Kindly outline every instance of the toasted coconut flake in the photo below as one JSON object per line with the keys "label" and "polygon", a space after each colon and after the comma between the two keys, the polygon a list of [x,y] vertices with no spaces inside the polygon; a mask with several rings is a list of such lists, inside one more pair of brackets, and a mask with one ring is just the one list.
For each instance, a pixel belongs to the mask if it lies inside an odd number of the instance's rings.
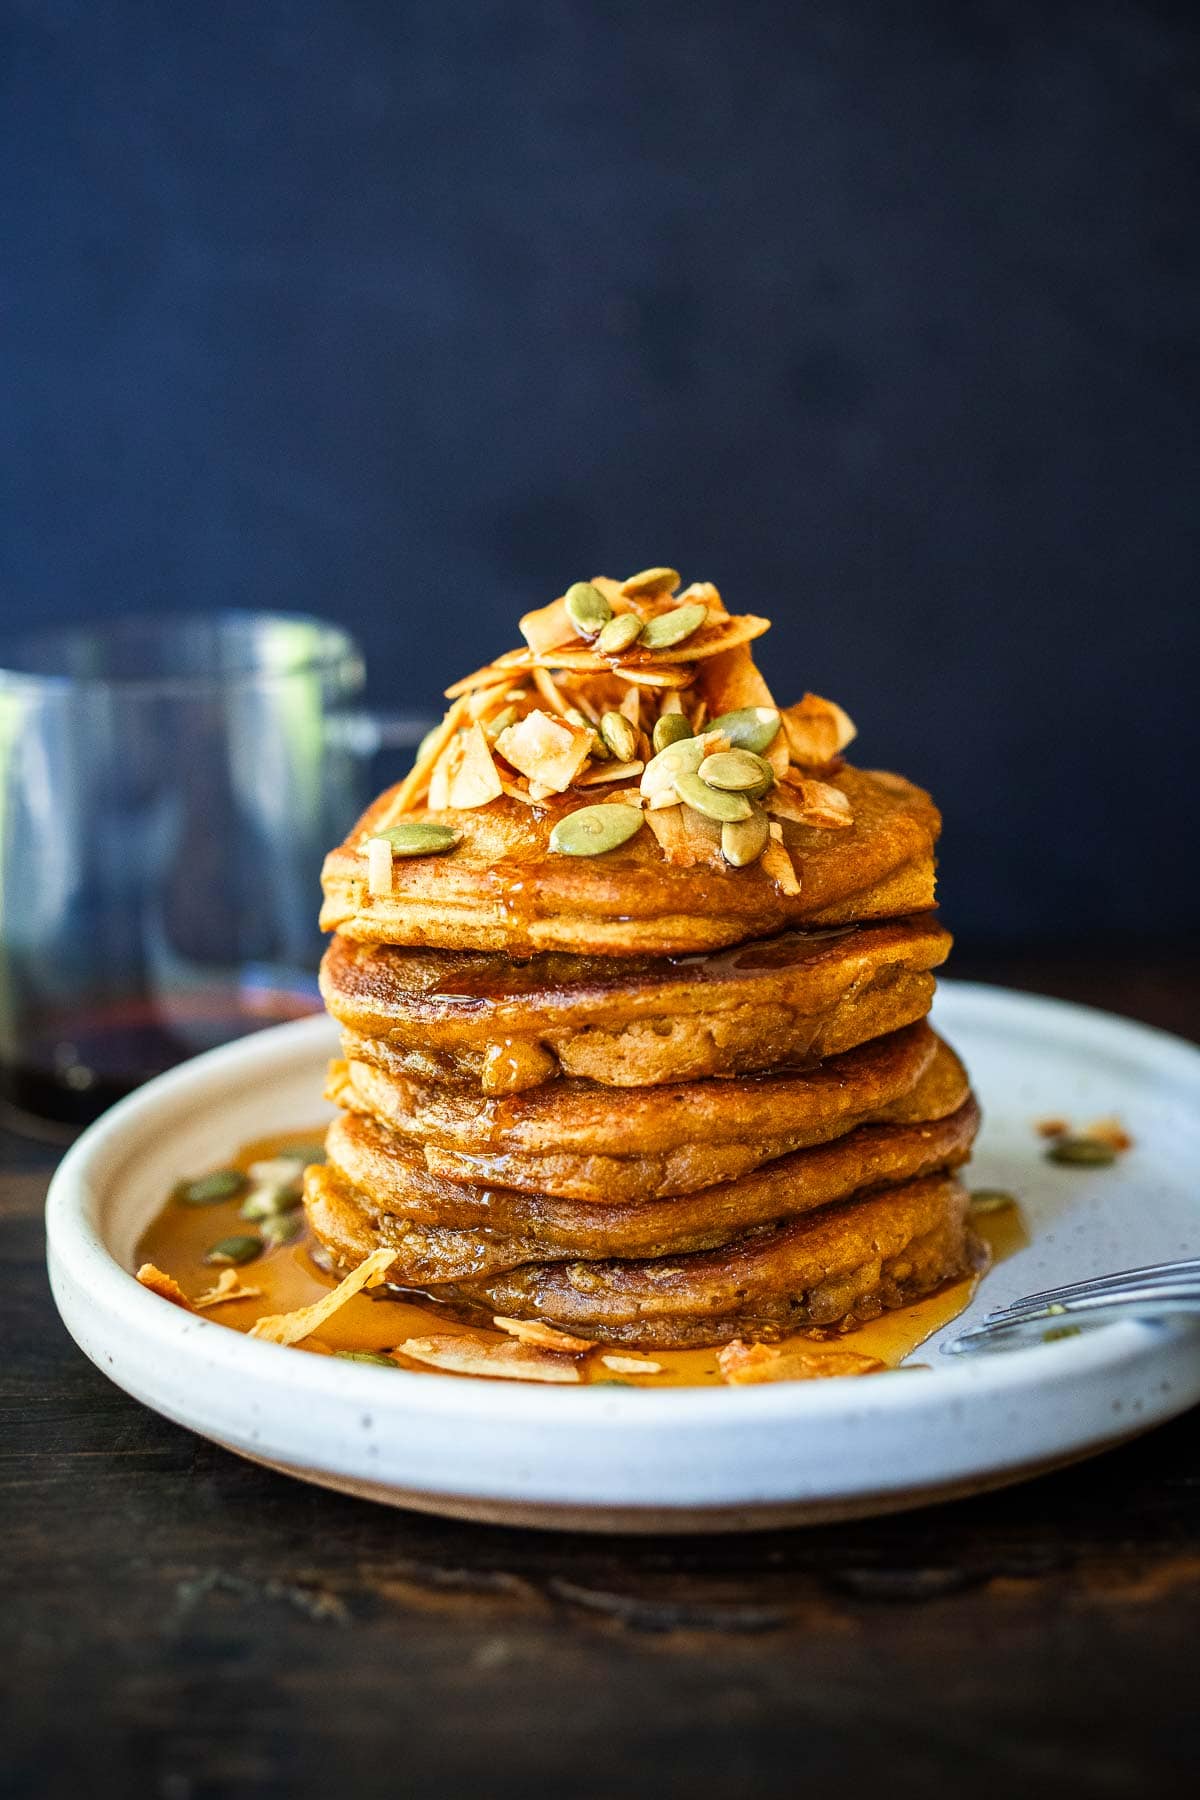
{"label": "toasted coconut flake", "polygon": [[627,762],[612,762],[605,764],[596,764],[589,768],[577,778],[573,785],[577,787],[588,787],[633,778],[641,774],[645,766],[644,762],[639,759]]}
{"label": "toasted coconut flake", "polygon": [[333,1289],[316,1302],[283,1314],[269,1315],[258,1320],[251,1328],[249,1335],[282,1345],[293,1345],[314,1333],[364,1288],[377,1284],[395,1259],[395,1248],[382,1247],[371,1253]]}
{"label": "toasted coconut flake", "polygon": [[535,806],[540,804],[528,790],[520,786],[517,782],[501,778],[501,784],[502,790],[505,795],[528,806]]}
{"label": "toasted coconut flake", "polygon": [[457,756],[448,783],[448,803],[451,808],[468,809],[488,804],[502,794],[501,782],[482,726],[474,724],[457,738]]}
{"label": "toasted coconut flake", "polygon": [[392,846],[386,838],[374,837],[368,839],[366,847],[367,871],[367,887],[370,894],[376,896],[386,896],[391,894],[393,886],[393,855]]}
{"label": "toasted coconut flake", "polygon": [[527,1320],[495,1315],[492,1322],[496,1327],[521,1342],[557,1351],[573,1354],[579,1354],[595,1348],[595,1341],[556,1330],[539,1320]]}
{"label": "toasted coconut flake", "polygon": [[564,697],[550,671],[539,666],[533,670],[533,681],[539,693],[553,712],[560,716],[566,716],[570,709],[570,704]]}
{"label": "toasted coconut flake", "polygon": [[581,1376],[575,1359],[536,1346],[513,1341],[497,1343],[463,1334],[437,1334],[408,1340],[398,1346],[397,1353],[413,1361],[454,1374],[561,1384],[580,1383]]}
{"label": "toasted coconut flake", "polygon": [[621,714],[636,730],[640,730],[641,720],[641,693],[637,687],[630,687],[623,696],[618,709]]}
{"label": "toasted coconut flake", "polygon": [[199,1295],[193,1303],[195,1309],[200,1310],[229,1302],[262,1297],[262,1288],[242,1284],[238,1271],[233,1268],[226,1268],[220,1274],[214,1287]]}
{"label": "toasted coconut flake", "polygon": [[546,792],[563,792],[570,786],[587,762],[593,742],[593,733],[538,709],[500,733],[495,746],[501,756]]}
{"label": "toasted coconut flake", "polygon": [[456,698],[413,768],[398,787],[384,812],[375,823],[375,829],[381,832],[397,821],[425,789],[435,765],[453,737],[466,713],[467,703],[466,698]]}
{"label": "toasted coconut flake", "polygon": [[801,700],[782,712],[784,730],[793,760],[805,766],[821,766],[833,760],[855,737],[856,729],[851,719],[838,704],[811,693],[806,693]]}
{"label": "toasted coconut flake", "polygon": [[852,807],[847,797],[837,788],[814,779],[803,779],[774,788],[764,801],[767,811],[792,822],[814,829],[839,829],[852,826],[854,822]]}
{"label": "toasted coconut flake", "polygon": [[721,595],[715,585],[710,582],[700,581],[691,584],[676,596],[672,602],[675,607],[695,603],[704,605],[711,619],[728,619],[729,615]]}
{"label": "toasted coconut flake", "polygon": [[519,629],[531,651],[538,655],[565,646],[578,643],[579,635],[566,609],[564,595],[548,605],[525,614],[519,621]]}
{"label": "toasted coconut flake", "polygon": [[717,869],[725,868],[720,848],[721,830],[720,825],[679,804],[663,807],[651,802],[646,811],[646,821],[658,842],[666,861],[673,866],[685,868],[704,865]]}
{"label": "toasted coconut flake", "polygon": [[606,1354],[601,1356],[600,1360],[604,1367],[615,1373],[634,1375],[655,1375],[663,1372],[663,1365],[648,1359],[616,1354]]}
{"label": "toasted coconut flake", "polygon": [[664,693],[659,709],[660,716],[671,714],[683,715],[685,710],[683,701],[678,690],[669,690]]}
{"label": "toasted coconut flake", "polygon": [[462,698],[469,699],[474,693],[498,687],[502,687],[511,681],[511,674],[508,668],[497,663],[492,663],[460,679],[444,692],[444,697],[452,701]]}
{"label": "toasted coconut flake", "polygon": [[146,1262],[137,1269],[135,1278],[140,1284],[167,1301],[188,1312],[193,1312],[194,1308],[175,1279],[158,1268],[152,1263]]}
{"label": "toasted coconut flake", "polygon": [[[770,628],[770,621],[753,615],[721,616],[708,619],[698,630],[676,647],[660,650],[640,650],[636,644],[621,657],[622,673],[629,675],[631,661],[640,656],[657,667],[700,662],[722,654],[756,639]],[[670,611],[684,602],[682,597],[671,603]]]}
{"label": "toasted coconut flake", "polygon": [[639,788],[629,788],[620,790],[606,797],[610,801],[626,802],[641,810],[643,802]]}
{"label": "toasted coconut flake", "polygon": [[622,666],[620,672],[622,679],[639,687],[655,689],[684,689],[690,685],[694,677],[694,671],[691,665],[677,665],[673,668],[655,667],[636,667]]}
{"label": "toasted coconut flake", "polygon": [[749,707],[765,707],[774,709],[775,703],[767,683],[755,664],[748,644],[743,644],[707,661],[700,670],[699,681],[700,691],[708,706],[710,718]]}
{"label": "toasted coconut flake", "polygon": [[769,825],[769,832],[770,838],[774,841],[782,844],[783,838],[782,826],[775,821],[771,821]]}
{"label": "toasted coconut flake", "polygon": [[791,858],[783,842],[771,837],[758,860],[759,865],[785,895],[794,896],[801,892],[801,883]]}
{"label": "toasted coconut flake", "polygon": [[882,1372],[888,1366],[877,1358],[860,1353],[818,1345],[782,1349],[762,1344],[748,1344],[736,1338],[718,1352],[717,1361],[724,1383],[735,1385],[816,1379],[834,1376],[859,1376]]}

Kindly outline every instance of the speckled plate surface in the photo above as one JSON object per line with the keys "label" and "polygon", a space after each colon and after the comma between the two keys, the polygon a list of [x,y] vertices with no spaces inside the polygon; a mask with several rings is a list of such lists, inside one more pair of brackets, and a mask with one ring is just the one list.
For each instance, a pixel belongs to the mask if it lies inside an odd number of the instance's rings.
{"label": "speckled plate surface", "polygon": [[[47,1201],[48,1265],[57,1306],[80,1347],[111,1379],[158,1412],[240,1453],[317,1483],[400,1505],[500,1523],[605,1530],[751,1529],[890,1511],[998,1486],[1105,1448],[1182,1411],[1200,1399],[1200,1324],[1112,1324],[1079,1336],[979,1359],[942,1357],[936,1337],[915,1353],[931,1372],[734,1389],[545,1388],[387,1370],[284,1350],[180,1311],[140,1288],[129,1272],[136,1240],[180,1171],[219,1162],[247,1138],[312,1126],[322,1115],[321,1080],[337,1031],[320,1017],[280,1027],[196,1059],[133,1094],[90,1129],[61,1163]],[[1200,1051],[1166,1035],[1090,1010],[979,986],[943,983],[934,1020],[968,1062],[986,1117],[969,1184],[1002,1187],[1021,1195],[1032,1242],[989,1275],[972,1307],[941,1335],[955,1336],[997,1303],[1060,1281],[1200,1251]],[[1031,1121],[1050,1112],[1083,1122],[1117,1113],[1136,1142],[1112,1169],[1068,1169],[1047,1163]]]}

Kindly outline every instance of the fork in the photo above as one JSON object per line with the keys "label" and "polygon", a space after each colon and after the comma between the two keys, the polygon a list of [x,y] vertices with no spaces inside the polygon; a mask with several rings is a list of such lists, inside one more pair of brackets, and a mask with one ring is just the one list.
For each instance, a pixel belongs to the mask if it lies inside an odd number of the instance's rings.
{"label": "fork", "polygon": [[1124,1319],[1156,1320],[1200,1314],[1200,1259],[1192,1258],[1146,1266],[1043,1290],[994,1309],[980,1325],[942,1347],[947,1354],[966,1354],[1006,1349],[1043,1341],[1061,1331],[1065,1336],[1083,1328]]}

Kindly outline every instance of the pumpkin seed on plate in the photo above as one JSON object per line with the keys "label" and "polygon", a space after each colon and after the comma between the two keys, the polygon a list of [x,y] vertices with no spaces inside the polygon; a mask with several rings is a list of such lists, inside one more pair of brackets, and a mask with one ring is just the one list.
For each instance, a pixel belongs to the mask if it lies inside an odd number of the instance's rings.
{"label": "pumpkin seed on plate", "polygon": [[1117,1154],[1113,1146],[1099,1139],[1085,1136],[1065,1136],[1054,1142],[1046,1152],[1046,1160],[1065,1165],[1090,1166],[1108,1166],[1115,1163]]}
{"label": "pumpkin seed on plate", "polygon": [[1016,1197],[1007,1191],[987,1188],[971,1191],[969,1198],[971,1214],[983,1216],[999,1212],[1018,1205]]}
{"label": "pumpkin seed on plate", "polygon": [[628,719],[617,711],[607,711],[602,716],[599,729],[603,742],[616,760],[625,763],[634,759],[637,747],[637,733]]}
{"label": "pumpkin seed on plate", "polygon": [[186,1205],[210,1205],[235,1198],[245,1192],[249,1184],[244,1173],[234,1168],[218,1170],[194,1180],[180,1183],[175,1190],[174,1198]]}
{"label": "pumpkin seed on plate", "polygon": [[765,812],[755,808],[748,819],[723,823],[721,830],[721,848],[724,859],[734,867],[744,867],[756,861],[761,855],[769,840],[769,820]]}
{"label": "pumpkin seed on plate", "polygon": [[399,1368],[393,1358],[382,1352],[357,1351],[344,1349],[334,1351],[334,1357],[341,1359],[387,1367],[393,1369]]}
{"label": "pumpkin seed on plate", "polygon": [[681,580],[679,571],[663,566],[647,568],[628,578],[622,585],[622,592],[629,598],[650,598],[661,594],[674,592]]}
{"label": "pumpkin seed on plate", "polygon": [[711,754],[700,764],[698,774],[711,786],[734,792],[762,792],[774,782],[774,772],[763,758],[739,748]]}
{"label": "pumpkin seed on plate", "polygon": [[585,637],[595,637],[613,617],[611,606],[600,591],[589,582],[575,582],[567,591],[565,597],[565,609],[577,631]]}
{"label": "pumpkin seed on plate", "polygon": [[641,828],[643,821],[641,811],[627,804],[610,803],[580,808],[567,815],[556,824],[550,835],[549,846],[552,852],[570,855],[598,855],[620,847]]}
{"label": "pumpkin seed on plate", "polygon": [[205,1253],[202,1260],[207,1266],[224,1266],[243,1265],[255,1259],[261,1254],[264,1247],[262,1238],[245,1235],[225,1238],[212,1245]]}
{"label": "pumpkin seed on plate", "polygon": [[300,1194],[295,1188],[283,1187],[261,1187],[252,1191],[243,1202],[238,1216],[246,1222],[260,1223],[295,1211],[302,1203]]}
{"label": "pumpkin seed on plate", "polygon": [[680,713],[669,713],[661,716],[656,720],[653,731],[653,750],[657,753],[694,735],[692,729],[684,715]]}
{"label": "pumpkin seed on plate", "polygon": [[632,647],[641,635],[643,627],[641,618],[633,612],[614,616],[600,629],[595,646],[602,654],[617,655]]}
{"label": "pumpkin seed on plate", "polygon": [[780,728],[781,718],[777,709],[763,707],[746,707],[722,714],[710,721],[709,730],[719,732],[729,740],[732,747],[746,750],[759,754],[766,750],[776,737]]}
{"label": "pumpkin seed on plate", "polygon": [[304,1225],[303,1216],[297,1209],[292,1210],[264,1221],[261,1228],[264,1243],[269,1250],[281,1247],[295,1240],[302,1232]]}
{"label": "pumpkin seed on plate", "polygon": [[458,834],[449,827],[437,824],[411,821],[371,834],[373,838],[387,842],[391,847],[393,856],[405,857],[442,853],[454,847],[458,841]]}
{"label": "pumpkin seed on plate", "polygon": [[682,801],[704,816],[721,823],[734,823],[750,819],[753,805],[743,794],[723,791],[709,786],[696,772],[683,772],[675,778],[675,789]]}
{"label": "pumpkin seed on plate", "polygon": [[676,646],[694,634],[706,622],[707,608],[699,603],[692,603],[652,617],[644,624],[639,647],[650,650],[661,650]]}

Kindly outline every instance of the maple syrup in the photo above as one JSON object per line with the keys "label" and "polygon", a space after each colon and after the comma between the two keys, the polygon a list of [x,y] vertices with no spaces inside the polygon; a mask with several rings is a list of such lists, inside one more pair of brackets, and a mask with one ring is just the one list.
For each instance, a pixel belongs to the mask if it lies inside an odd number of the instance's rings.
{"label": "maple syrup", "polygon": [[[460,1331],[477,1335],[480,1326],[463,1321],[432,1298],[394,1298],[377,1292],[357,1294],[299,1348],[314,1354],[389,1350],[409,1337]],[[213,1242],[246,1232],[238,1198],[209,1205],[184,1205],[171,1197],[151,1223],[137,1246],[137,1263],[151,1262],[172,1276],[191,1300],[214,1286],[214,1270],[202,1260]],[[270,1250],[239,1270],[240,1281],[261,1291],[257,1298],[223,1303],[204,1315],[245,1333],[261,1317],[290,1310],[319,1300],[336,1282],[312,1260],[310,1241],[305,1233],[293,1243]],[[894,1368],[969,1306],[981,1277],[974,1274],[864,1325],[842,1338],[830,1336],[829,1347],[845,1346]],[[620,1385],[685,1387],[722,1385],[715,1347],[671,1351],[627,1352],[617,1345],[618,1354],[643,1355],[660,1366],[661,1372],[646,1377],[620,1376]],[[973,1228],[989,1246],[993,1262],[1002,1261],[1029,1242],[1020,1208],[1015,1205],[973,1219]],[[320,1140],[322,1131],[280,1133],[244,1144],[226,1165],[246,1171],[252,1163],[281,1155],[291,1147]],[[584,1382],[614,1382],[595,1353],[580,1363]],[[778,1347],[811,1347],[811,1338],[783,1339]]]}

